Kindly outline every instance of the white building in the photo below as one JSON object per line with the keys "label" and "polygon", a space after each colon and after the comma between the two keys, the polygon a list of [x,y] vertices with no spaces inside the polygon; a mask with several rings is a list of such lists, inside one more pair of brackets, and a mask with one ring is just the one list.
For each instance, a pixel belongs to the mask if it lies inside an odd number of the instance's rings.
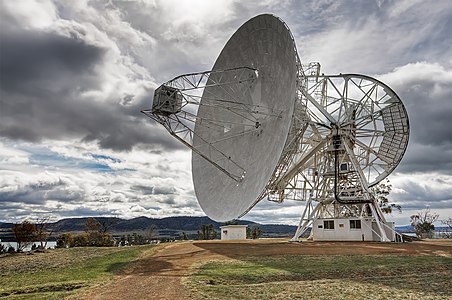
{"label": "white building", "polygon": [[[380,237],[375,233],[378,232],[377,224],[370,219],[348,218],[322,219],[318,219],[314,220],[312,230],[313,241],[379,241]],[[387,222],[385,228],[386,234],[390,241],[395,241],[394,222]]]}
{"label": "white building", "polygon": [[229,225],[225,226],[220,226],[221,234],[221,240],[245,240],[246,238],[246,233],[247,225]]}

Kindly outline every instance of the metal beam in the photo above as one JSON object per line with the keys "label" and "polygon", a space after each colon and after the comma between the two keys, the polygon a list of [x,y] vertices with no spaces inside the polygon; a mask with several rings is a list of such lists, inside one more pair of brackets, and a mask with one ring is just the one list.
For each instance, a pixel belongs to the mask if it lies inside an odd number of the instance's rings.
{"label": "metal beam", "polygon": [[301,93],[320,111],[330,122],[330,123],[335,124],[336,122],[336,120],[319,104],[305,89],[301,89]]}
{"label": "metal beam", "polygon": [[281,187],[285,187],[289,181],[299,173],[303,171],[306,167],[306,163],[313,155],[317,153],[320,148],[324,146],[328,138],[324,138],[314,147],[309,150],[311,151],[308,152],[294,165],[278,180],[275,182],[274,187],[279,189]]}

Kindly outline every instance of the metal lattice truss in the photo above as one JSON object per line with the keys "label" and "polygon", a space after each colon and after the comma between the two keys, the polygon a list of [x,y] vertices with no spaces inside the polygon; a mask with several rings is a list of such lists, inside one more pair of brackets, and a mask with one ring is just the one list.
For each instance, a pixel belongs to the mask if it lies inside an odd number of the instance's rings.
{"label": "metal lattice truss", "polygon": [[[299,66],[302,70],[298,85],[298,93],[292,127],[282,158],[267,187],[267,193],[269,200],[280,202],[286,199],[324,201],[334,201],[335,163],[339,165],[338,184],[338,194],[344,201],[369,201],[368,189],[389,175],[401,160],[408,143],[409,127],[406,111],[400,99],[390,88],[374,78],[358,74],[320,75],[320,64],[312,63],[306,66]],[[340,144],[336,159],[334,143]]]}
{"label": "metal lattice truss", "polygon": [[[256,84],[258,76],[258,70],[246,67],[241,67],[215,71],[208,71],[181,75],[163,84],[155,92],[152,108],[141,112],[164,126],[173,136],[234,180],[238,182],[242,181],[246,173],[245,169],[230,158],[230,155],[219,150],[215,145],[225,140],[253,133],[259,130],[260,125],[259,121],[264,117],[278,118],[281,112],[261,106],[245,103],[240,99],[240,95],[245,95]],[[197,148],[193,146],[193,139],[195,135],[194,126],[197,121],[198,130],[205,130],[220,129],[226,131],[235,124],[227,120],[203,118],[199,119],[196,114],[200,105],[213,107],[232,113],[240,118],[240,124],[246,129],[234,135],[230,135],[220,140],[204,140],[201,136],[197,136],[198,141],[202,141]],[[215,87],[221,89],[226,98],[219,98],[218,93],[210,95],[206,87]],[[201,96],[203,100],[201,105]]]}
{"label": "metal lattice truss", "polygon": [[[408,143],[409,127],[406,111],[400,99],[390,88],[374,78],[358,74],[320,75],[320,66],[317,62],[302,66],[298,59],[297,87],[295,103],[291,126],[280,160],[267,185],[255,202],[242,215],[246,214],[255,204],[265,197],[272,201],[281,202],[286,199],[308,201],[293,240],[297,239],[316,218],[343,217],[371,218],[376,221],[379,228],[378,233],[382,241],[388,241],[385,231],[385,218],[369,191],[370,187],[378,183],[392,172],[402,158]],[[245,178],[247,170],[231,159],[230,155],[221,151],[216,147],[217,143],[258,132],[264,118],[278,118],[282,112],[243,101],[258,82],[258,70],[244,67],[238,68],[181,75],[156,88],[152,109],[141,111],[162,125],[175,137],[232,179],[239,183]],[[193,145],[195,123],[198,131],[207,130],[222,130],[226,132],[235,125],[244,126],[245,130],[227,135],[219,140],[206,140],[197,134],[198,146]],[[230,121],[205,117],[201,119],[196,115],[200,105],[222,110],[237,117],[237,124]],[[206,87],[220,89],[210,93]]]}

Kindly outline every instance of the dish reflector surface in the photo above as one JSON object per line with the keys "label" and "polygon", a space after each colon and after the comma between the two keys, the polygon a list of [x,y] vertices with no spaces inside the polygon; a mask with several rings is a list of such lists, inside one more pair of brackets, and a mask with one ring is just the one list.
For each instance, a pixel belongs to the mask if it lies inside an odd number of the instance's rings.
{"label": "dish reflector surface", "polygon": [[[202,152],[210,151],[205,142],[211,143],[234,162],[245,170],[244,179],[238,183],[196,153],[192,151],[192,170],[195,193],[202,209],[211,219],[221,222],[238,218],[254,205],[259,196],[264,192],[265,187],[278,163],[289,131],[294,106],[296,86],[296,48],[289,30],[279,18],[271,15],[260,15],[249,20],[237,30],[227,43],[214,64],[212,71],[216,71],[239,67],[249,67],[257,70],[258,74],[257,80],[251,84],[245,84],[239,88],[224,86],[209,86],[204,89],[195,124],[193,146]],[[202,120],[212,120],[221,121],[225,126],[210,126]],[[220,164],[224,164],[224,157],[212,155]],[[218,99],[224,99],[221,105],[215,105]],[[225,82],[235,78],[224,78]]]}

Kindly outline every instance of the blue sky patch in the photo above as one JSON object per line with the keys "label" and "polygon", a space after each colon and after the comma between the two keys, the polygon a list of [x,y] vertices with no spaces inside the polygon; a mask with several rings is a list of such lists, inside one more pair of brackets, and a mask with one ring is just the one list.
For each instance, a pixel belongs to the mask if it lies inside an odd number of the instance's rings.
{"label": "blue sky patch", "polygon": [[92,160],[86,159],[74,158],[61,155],[55,152],[45,148],[33,149],[26,149],[30,154],[30,163],[42,166],[65,169],[74,169],[72,168],[81,169],[85,169],[100,172],[113,172],[114,170],[107,165],[103,160],[120,161],[110,157],[102,155],[97,155],[91,154],[87,157],[93,158]]}

